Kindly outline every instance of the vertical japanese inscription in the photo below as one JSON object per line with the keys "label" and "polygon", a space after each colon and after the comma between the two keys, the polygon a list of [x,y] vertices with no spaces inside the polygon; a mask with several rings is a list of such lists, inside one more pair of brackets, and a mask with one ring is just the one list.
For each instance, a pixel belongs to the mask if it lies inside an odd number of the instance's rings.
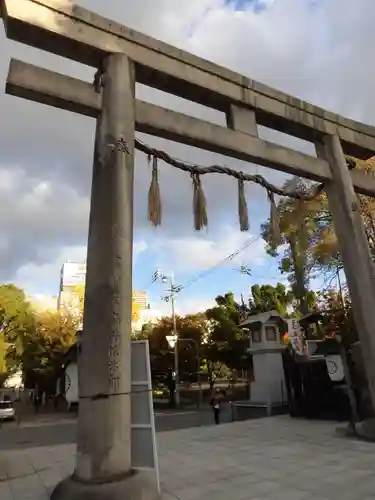
{"label": "vertical japanese inscription", "polygon": [[108,364],[109,388],[109,394],[118,393],[120,390],[120,366],[121,336],[116,327],[111,333],[109,341]]}
{"label": "vertical japanese inscription", "polygon": [[103,168],[108,168],[112,167],[115,161],[116,157],[116,153],[125,154],[129,155],[130,153],[128,144],[122,136],[117,140],[112,134],[107,134],[104,138],[103,142],[100,144],[99,161]]}

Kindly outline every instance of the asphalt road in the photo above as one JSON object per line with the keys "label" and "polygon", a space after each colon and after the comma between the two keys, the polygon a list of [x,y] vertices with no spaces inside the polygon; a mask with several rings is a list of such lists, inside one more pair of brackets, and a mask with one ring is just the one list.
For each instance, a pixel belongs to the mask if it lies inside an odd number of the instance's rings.
{"label": "asphalt road", "polygon": [[[0,451],[5,450],[46,446],[51,446],[69,443],[74,443],[76,439],[76,421],[74,418],[61,420],[57,416],[55,421],[42,422],[44,420],[24,423],[19,428],[13,423],[4,422],[1,426],[0,431]],[[212,410],[207,410],[198,411],[156,412],[155,419],[156,432],[158,432],[210,425],[214,425]],[[231,413],[229,407],[224,407],[221,413],[221,420],[223,423],[231,421]]]}

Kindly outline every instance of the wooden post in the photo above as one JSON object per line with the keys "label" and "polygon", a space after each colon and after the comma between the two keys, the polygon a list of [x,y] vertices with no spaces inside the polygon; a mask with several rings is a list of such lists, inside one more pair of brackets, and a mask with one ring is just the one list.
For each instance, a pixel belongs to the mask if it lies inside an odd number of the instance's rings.
{"label": "wooden post", "polygon": [[84,321],[79,362],[79,407],[76,464],[73,476],[59,483],[52,494],[52,499],[74,500],[79,499],[156,498],[158,492],[147,491],[147,486],[131,469],[131,332],[132,288],[133,203],[135,100],[135,84],[133,64],[124,54],[117,53],[108,56],[104,62],[102,110],[97,122],[93,171],[87,258],[87,268]]}
{"label": "wooden post", "polygon": [[339,242],[340,250],[353,307],[353,311],[358,331],[368,379],[373,406],[375,407],[375,299],[374,263],[373,264],[357,197],[354,191],[350,174],[345,159],[339,137],[335,135],[331,136],[327,135],[322,144],[317,144],[316,149],[318,157],[326,159],[329,164],[332,175],[332,181],[326,182],[325,187],[327,193],[330,209],[332,213],[335,231]]}

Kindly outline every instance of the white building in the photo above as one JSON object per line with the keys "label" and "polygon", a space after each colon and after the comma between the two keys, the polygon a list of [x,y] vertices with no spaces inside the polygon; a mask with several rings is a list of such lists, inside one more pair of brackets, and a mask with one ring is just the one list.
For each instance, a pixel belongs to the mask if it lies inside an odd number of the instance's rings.
{"label": "white building", "polygon": [[145,291],[133,291],[132,295],[133,301],[137,306],[140,310],[144,310],[149,309],[149,300],[148,293]]}
{"label": "white building", "polygon": [[75,313],[79,306],[79,297],[77,296],[76,287],[85,285],[86,275],[86,264],[73,263],[69,262],[65,262],[62,266],[60,274],[60,282],[58,298],[58,309],[65,308]]}
{"label": "white building", "polygon": [[[65,308],[73,313],[80,313],[80,297],[77,293],[77,286],[80,287],[85,285],[86,277],[86,264],[79,263],[65,262],[62,266],[60,274],[60,282],[57,309]],[[140,311],[150,311],[149,306],[149,299],[147,291],[133,291],[133,301],[137,306]],[[145,316],[150,313],[144,312]],[[153,317],[152,312],[150,317]]]}
{"label": "white building", "polygon": [[137,332],[141,331],[144,324],[155,323],[162,317],[162,315],[160,311],[149,309],[143,309],[145,310],[140,309],[139,312],[139,318],[137,321],[133,321],[132,324],[132,330],[133,332]]}

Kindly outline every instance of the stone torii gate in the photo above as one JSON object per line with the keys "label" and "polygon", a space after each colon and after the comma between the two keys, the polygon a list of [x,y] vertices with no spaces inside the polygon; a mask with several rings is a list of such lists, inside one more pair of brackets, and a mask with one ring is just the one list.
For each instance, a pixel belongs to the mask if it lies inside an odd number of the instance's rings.
{"label": "stone torii gate", "polygon": [[[375,177],[360,171],[348,170],[344,154],[364,159],[375,155],[375,128],[345,118],[309,104],[137,32],[64,0],[0,0],[1,13],[8,38],[85,64],[100,70],[95,85],[16,60],[11,60],[6,89],[7,93],[92,117],[97,120],[89,229],[84,327],[80,373],[80,407],[78,427],[76,468],[73,476],[59,484],[51,496],[56,499],[72,500],[79,499],[155,498],[159,493],[140,476],[131,472],[130,401],[130,350],[131,328],[134,143],[135,131],[151,134],[324,183],[334,220],[370,383],[372,396],[375,404],[375,301],[374,270],[355,192],[375,197]],[[135,99],[135,81],[213,108],[227,114],[227,128]],[[316,145],[317,158],[259,139],[256,125],[262,125],[312,142]]]}

